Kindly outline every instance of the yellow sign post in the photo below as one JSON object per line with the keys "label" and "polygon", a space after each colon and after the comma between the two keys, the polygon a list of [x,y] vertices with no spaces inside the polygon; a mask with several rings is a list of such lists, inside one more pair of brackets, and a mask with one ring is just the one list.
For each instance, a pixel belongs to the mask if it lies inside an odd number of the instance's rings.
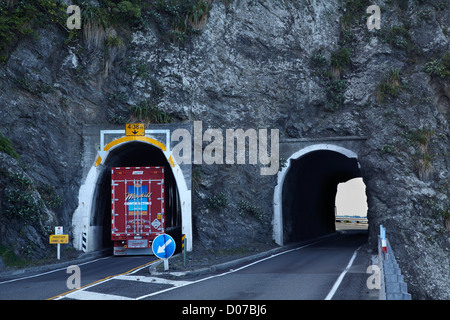
{"label": "yellow sign post", "polygon": [[126,124],[125,129],[126,136],[144,136],[145,134],[145,127],[143,123],[128,123],[130,124]]}
{"label": "yellow sign post", "polygon": [[59,261],[60,257],[60,244],[67,244],[69,241],[69,236],[66,234],[57,234],[55,235],[50,235],[49,242],[51,244],[57,244],[57,258]]}
{"label": "yellow sign post", "polygon": [[51,244],[68,244],[69,240],[69,236],[67,235],[50,235],[49,242]]}

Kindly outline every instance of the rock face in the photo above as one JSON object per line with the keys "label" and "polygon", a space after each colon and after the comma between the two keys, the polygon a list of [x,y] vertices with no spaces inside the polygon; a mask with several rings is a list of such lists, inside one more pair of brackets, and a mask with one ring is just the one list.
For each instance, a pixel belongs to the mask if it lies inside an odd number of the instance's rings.
{"label": "rock face", "polygon": [[[168,41],[159,24],[164,20],[152,18],[134,31],[118,27],[107,29],[110,39],[123,39],[115,45],[109,42],[98,46],[88,41],[87,35],[67,44],[67,33],[54,25],[36,31],[37,37],[24,38],[11,50],[4,64],[0,64],[0,133],[11,141],[20,158],[1,153],[0,224],[0,244],[11,246],[18,255],[24,255],[27,240],[37,249],[29,255],[37,257],[45,253],[48,229],[57,223],[70,229],[71,217],[77,205],[83,140],[81,132],[84,124],[119,123],[130,117],[129,106],[149,101],[177,121],[202,120],[204,131],[208,128],[275,128],[280,130],[280,138],[314,138],[328,136],[367,136],[366,146],[359,158],[368,199],[371,242],[375,241],[378,225],[384,225],[414,298],[450,299],[449,185],[448,166],[450,87],[448,74],[442,78],[448,46],[450,18],[448,5],[431,1],[375,1],[382,9],[382,30],[367,31],[364,1],[213,1],[200,26],[201,32],[183,41]],[[271,242],[272,203],[276,176],[261,176],[256,165],[194,165],[193,215],[196,244],[208,248],[244,245],[249,238],[256,242]],[[31,181],[27,190],[43,200],[41,220],[25,223],[7,214],[7,193],[15,173]],[[358,8],[356,17],[348,15]]]}

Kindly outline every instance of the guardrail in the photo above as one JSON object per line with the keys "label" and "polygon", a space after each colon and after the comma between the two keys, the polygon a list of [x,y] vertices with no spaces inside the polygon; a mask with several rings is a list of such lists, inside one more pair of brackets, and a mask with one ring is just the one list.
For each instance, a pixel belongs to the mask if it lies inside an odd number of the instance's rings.
{"label": "guardrail", "polygon": [[348,223],[366,224],[368,224],[368,219],[366,218],[345,217],[344,217],[336,216],[335,221],[335,222]]}
{"label": "guardrail", "polygon": [[380,224],[380,234],[378,240],[378,258],[381,276],[380,291],[380,300],[411,300],[411,294],[408,293],[407,289],[407,285],[404,281],[403,275],[401,274],[401,270],[396,260],[391,246],[388,239],[386,237],[386,229]]}

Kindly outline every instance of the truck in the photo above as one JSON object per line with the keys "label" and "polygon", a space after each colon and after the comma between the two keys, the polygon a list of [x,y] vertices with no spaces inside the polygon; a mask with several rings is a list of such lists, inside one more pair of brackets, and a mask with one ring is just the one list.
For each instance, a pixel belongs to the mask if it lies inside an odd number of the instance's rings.
{"label": "truck", "polygon": [[153,241],[156,236],[165,233],[165,182],[164,167],[153,166],[155,167],[113,167],[111,170],[111,239],[113,243],[113,250],[114,256],[135,255],[149,255],[153,254],[151,247]]}

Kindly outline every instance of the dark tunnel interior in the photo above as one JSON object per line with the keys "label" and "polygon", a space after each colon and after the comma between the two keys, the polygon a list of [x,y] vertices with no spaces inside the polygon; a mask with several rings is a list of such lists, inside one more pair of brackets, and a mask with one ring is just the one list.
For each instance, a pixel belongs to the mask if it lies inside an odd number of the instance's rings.
{"label": "dark tunnel interior", "polygon": [[[166,214],[165,218],[166,226],[166,230],[171,230],[167,233],[181,233],[181,209],[177,186],[170,165],[162,151],[158,148],[149,144],[140,142],[130,142],[111,151],[109,155],[101,169],[102,171],[99,178],[94,197],[94,211],[92,226],[102,226],[102,248],[112,247],[111,236],[111,167],[165,166],[165,209]],[[175,238],[181,238],[181,235],[175,234]]]}
{"label": "dark tunnel interior", "polygon": [[335,232],[335,201],[338,184],[357,177],[361,177],[361,173],[356,158],[349,158],[342,154],[334,151],[322,150],[311,152],[297,159],[291,161],[291,166],[285,178],[282,191],[282,202],[284,235],[285,243],[299,241],[313,238]]}

